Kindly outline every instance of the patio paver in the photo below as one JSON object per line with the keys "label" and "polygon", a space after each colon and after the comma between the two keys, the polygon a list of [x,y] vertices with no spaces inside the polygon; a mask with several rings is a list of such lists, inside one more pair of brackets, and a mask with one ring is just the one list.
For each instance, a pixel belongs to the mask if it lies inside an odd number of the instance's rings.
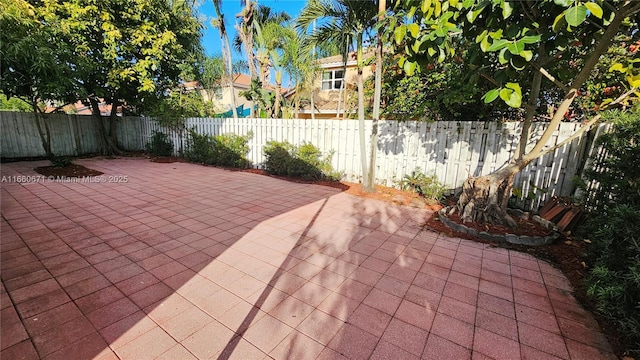
{"label": "patio paver", "polygon": [[[1,187],[0,303],[1,307],[0,358],[7,359],[353,359],[423,359],[616,358],[593,317],[578,304],[565,277],[552,266],[529,255],[424,231],[419,224],[429,212],[347,195],[334,188],[288,182],[274,178],[184,163],[160,164],[141,159],[83,159],[76,162],[111,176],[127,175],[128,182],[2,182]],[[46,162],[3,163],[1,176],[37,175],[32,169]]]}

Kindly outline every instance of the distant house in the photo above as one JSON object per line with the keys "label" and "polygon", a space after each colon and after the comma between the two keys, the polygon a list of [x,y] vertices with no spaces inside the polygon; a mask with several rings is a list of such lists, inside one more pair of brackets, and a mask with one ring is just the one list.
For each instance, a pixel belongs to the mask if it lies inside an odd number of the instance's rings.
{"label": "distant house", "polygon": [[[347,58],[346,69],[342,55],[333,56],[319,59],[318,62],[321,70],[314,82],[314,117],[320,119],[328,119],[343,118],[346,110],[347,113],[355,111],[354,106],[344,105],[349,103],[349,98],[354,96],[357,92],[357,85],[356,81],[357,71],[357,65],[355,57],[355,53],[350,53]],[[311,104],[307,101],[298,112],[298,118],[311,118]],[[363,81],[373,74],[372,66],[365,66],[363,70]],[[291,102],[294,95],[292,91],[286,95]],[[365,58],[372,56],[369,53]]]}
{"label": "distant house", "polygon": [[[250,109],[254,102],[248,100],[239,93],[250,89],[251,79],[248,75],[242,74],[234,74],[233,79],[233,87],[226,85],[213,89],[201,89],[201,92],[205,101],[212,101],[215,107],[222,112],[232,111],[232,92],[235,96],[236,107],[242,107],[245,109]],[[198,82],[191,82],[196,84]],[[239,114],[237,115],[241,116],[243,115]]]}
{"label": "distant house", "polygon": [[[88,102],[78,101],[73,104],[66,105],[62,108],[58,108],[52,104],[47,104],[45,109],[45,113],[62,112],[69,114],[80,115],[92,115],[92,110],[90,104]],[[110,116],[111,112],[112,106],[111,104],[107,104],[103,99],[99,99],[98,107],[99,107],[101,116]],[[122,116],[123,107],[119,105],[117,115]]]}

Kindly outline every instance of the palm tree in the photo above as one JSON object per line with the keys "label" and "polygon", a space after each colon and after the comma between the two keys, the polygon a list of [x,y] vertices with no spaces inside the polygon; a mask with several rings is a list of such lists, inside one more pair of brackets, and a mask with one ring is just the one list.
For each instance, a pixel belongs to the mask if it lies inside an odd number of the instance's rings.
{"label": "palm tree", "polygon": [[[373,192],[374,190],[375,165],[378,137],[378,122],[380,117],[381,89],[383,58],[383,50],[382,29],[378,29],[376,35],[377,44],[376,55],[376,63],[374,85],[373,119],[370,152],[370,158],[367,187],[363,189],[366,192]],[[378,0],[378,21],[382,24],[386,10],[386,0]]]}
{"label": "palm tree", "polygon": [[[344,50],[349,49],[350,45],[355,44],[356,51],[358,99],[359,137],[360,143],[361,161],[363,180],[363,189],[372,189],[374,184],[369,184],[369,178],[367,169],[364,121],[364,105],[363,70],[364,66],[363,49],[364,38],[373,28],[376,22],[377,8],[375,2],[358,0],[311,0],[303,9],[299,17],[297,27],[305,32],[313,22],[320,19],[324,20],[311,34],[311,41],[317,44],[328,42],[334,42],[341,45]],[[347,56],[345,51],[342,56]]]}
{"label": "palm tree", "polygon": [[276,117],[280,116],[280,111],[282,80],[284,71],[292,67],[298,54],[297,35],[293,28],[274,22],[268,22],[262,27],[259,22],[254,24],[256,29],[255,44],[257,51],[257,57],[261,70],[262,78],[266,80],[266,74],[272,67],[275,71],[275,97],[272,117]]}
{"label": "palm tree", "polygon": [[225,65],[225,70],[227,74],[227,80],[231,89],[231,102],[232,112],[234,119],[238,118],[234,88],[233,87],[233,76],[232,65],[231,50],[229,40],[224,21],[224,16],[221,10],[221,6],[222,0],[213,0],[213,2],[217,18],[211,20],[211,24],[219,29],[222,42],[222,55]]}
{"label": "palm tree", "polygon": [[[254,51],[256,47],[257,26],[264,27],[270,23],[284,24],[292,18],[285,12],[274,12],[269,6],[257,5],[249,0],[245,0],[245,8],[235,17],[240,18],[240,23],[236,25],[237,31],[233,43],[236,51],[241,52],[243,47],[247,57],[247,61],[251,78],[257,80],[260,75],[260,80],[264,86],[268,86],[265,76],[265,65],[258,56]],[[256,67],[256,62],[262,65],[259,75]]]}

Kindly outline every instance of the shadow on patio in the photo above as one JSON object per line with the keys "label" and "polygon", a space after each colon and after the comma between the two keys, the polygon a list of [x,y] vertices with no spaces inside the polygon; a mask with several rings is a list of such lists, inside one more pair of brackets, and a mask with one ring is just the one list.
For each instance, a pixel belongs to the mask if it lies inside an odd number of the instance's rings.
{"label": "shadow on patio", "polygon": [[[591,317],[572,299],[567,281],[550,265],[521,254],[422,231],[419,225],[426,212],[353,197],[331,188],[293,183],[262,176],[179,163],[161,164],[122,159],[81,161],[86,165],[110,175],[128,175],[130,181],[121,184],[67,183],[2,184],[2,358],[86,359],[199,358],[279,359],[354,358],[469,358],[473,355],[497,358],[610,356],[608,344]],[[32,175],[33,163],[3,164],[3,175]]]}

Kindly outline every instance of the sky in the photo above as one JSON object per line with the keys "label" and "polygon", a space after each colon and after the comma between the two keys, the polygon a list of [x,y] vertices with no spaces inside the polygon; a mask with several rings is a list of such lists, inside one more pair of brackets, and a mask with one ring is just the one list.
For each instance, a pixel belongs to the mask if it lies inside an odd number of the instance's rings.
{"label": "sky", "polygon": [[[210,25],[210,20],[216,16],[212,0],[203,0],[204,2],[199,6],[198,10],[201,15],[206,18],[205,23],[206,27],[202,41],[205,51],[207,55],[214,55],[221,54],[221,43],[219,31]],[[232,44],[236,31],[234,26],[236,21],[235,15],[241,12],[244,5],[244,0],[222,0],[222,11],[224,15],[226,27],[229,34],[229,39]],[[306,0],[258,0],[259,4],[270,7],[275,11],[285,11],[293,18],[297,17],[303,7],[306,3]],[[234,61],[237,59],[244,59],[244,55],[234,52],[232,55]]]}

